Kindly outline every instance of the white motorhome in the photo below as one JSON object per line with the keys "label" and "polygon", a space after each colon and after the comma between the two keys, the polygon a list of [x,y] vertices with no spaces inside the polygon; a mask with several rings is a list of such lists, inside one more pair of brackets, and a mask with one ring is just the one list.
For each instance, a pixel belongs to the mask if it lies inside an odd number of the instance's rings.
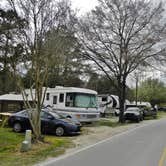
{"label": "white motorhome", "polygon": [[[47,89],[44,101],[44,106],[48,106],[52,107],[55,111],[66,117],[69,117],[74,118],[80,121],[81,122],[89,122],[98,121],[99,119],[100,112],[99,111],[97,103],[97,92],[89,89],[80,88],[70,87],[57,86],[54,88],[47,88]],[[31,93],[27,89],[26,93],[29,94]],[[35,92],[36,91],[33,91],[33,95]],[[44,87],[43,90],[44,92]]]}

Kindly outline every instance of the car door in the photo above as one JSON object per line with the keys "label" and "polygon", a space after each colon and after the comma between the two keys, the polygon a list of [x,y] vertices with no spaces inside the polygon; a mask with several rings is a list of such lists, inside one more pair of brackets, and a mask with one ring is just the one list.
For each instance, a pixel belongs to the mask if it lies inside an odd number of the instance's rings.
{"label": "car door", "polygon": [[22,126],[23,130],[32,129],[29,119],[28,112],[27,111],[23,111],[18,115],[20,116],[17,116],[16,120],[20,122]]}
{"label": "car door", "polygon": [[54,122],[54,117],[50,114],[46,112],[42,111],[41,114],[41,129],[43,133],[52,133],[54,130],[54,125],[55,127]]}

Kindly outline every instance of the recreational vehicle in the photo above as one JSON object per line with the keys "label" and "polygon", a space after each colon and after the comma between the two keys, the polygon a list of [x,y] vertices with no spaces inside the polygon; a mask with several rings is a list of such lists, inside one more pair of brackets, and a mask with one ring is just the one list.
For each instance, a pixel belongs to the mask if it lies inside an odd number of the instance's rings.
{"label": "recreational vehicle", "polygon": [[115,113],[116,109],[119,109],[119,100],[118,96],[106,94],[100,94],[102,95],[98,95],[98,101],[99,105],[100,113],[103,114]]}
{"label": "recreational vehicle", "polygon": [[[118,117],[119,113],[119,97],[115,95],[103,94],[102,95],[98,95],[98,100],[100,113],[104,115],[107,114],[111,113],[117,115]],[[127,100],[125,100],[125,103],[126,105],[129,104],[131,103]]]}
{"label": "recreational vehicle", "polygon": [[[44,106],[49,107],[50,107],[56,112],[66,117],[73,118],[78,120],[81,122],[89,122],[98,121],[99,119],[100,112],[99,111],[97,103],[97,92],[89,89],[79,88],[71,87],[67,87],[57,86],[54,88],[47,88],[44,100]],[[25,92],[30,95],[30,91],[28,90]],[[33,95],[35,93],[34,89],[33,91]],[[44,87],[43,90],[44,92]]]}

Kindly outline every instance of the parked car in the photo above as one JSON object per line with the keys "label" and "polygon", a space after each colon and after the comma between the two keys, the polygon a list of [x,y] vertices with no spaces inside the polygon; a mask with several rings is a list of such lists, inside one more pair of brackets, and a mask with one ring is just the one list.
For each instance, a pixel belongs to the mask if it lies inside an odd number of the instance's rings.
{"label": "parked car", "polygon": [[[52,133],[57,135],[58,136],[62,136],[66,134],[76,133],[80,131],[81,126],[80,122],[69,119],[62,116],[52,111],[49,110],[51,109],[43,109],[41,113],[41,129],[42,133]],[[8,123],[10,127],[12,127],[15,132],[21,132],[31,128],[30,122],[29,121],[28,114],[27,110],[23,110],[14,114],[9,118]]]}
{"label": "parked car", "polygon": [[143,116],[144,118],[149,117],[157,118],[157,110],[152,108],[150,109],[145,109],[141,110],[143,111]]}
{"label": "parked car", "polygon": [[162,111],[166,112],[166,106],[162,106],[164,107],[160,107],[159,106],[158,111]]}
{"label": "parked car", "polygon": [[129,107],[129,109],[128,107],[124,113],[124,118],[125,120],[129,120],[139,122],[143,120],[143,113],[140,108],[136,107]]}

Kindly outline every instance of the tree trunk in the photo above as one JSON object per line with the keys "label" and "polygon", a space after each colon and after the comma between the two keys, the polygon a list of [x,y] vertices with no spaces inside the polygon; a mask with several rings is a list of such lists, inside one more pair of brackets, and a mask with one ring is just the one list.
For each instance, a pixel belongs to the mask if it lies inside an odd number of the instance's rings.
{"label": "tree trunk", "polygon": [[120,87],[119,94],[119,110],[120,108],[119,121],[120,123],[124,123],[125,121],[124,116],[125,106],[126,92],[126,78],[123,78],[123,79],[122,83],[119,79],[118,83],[119,89]]}

